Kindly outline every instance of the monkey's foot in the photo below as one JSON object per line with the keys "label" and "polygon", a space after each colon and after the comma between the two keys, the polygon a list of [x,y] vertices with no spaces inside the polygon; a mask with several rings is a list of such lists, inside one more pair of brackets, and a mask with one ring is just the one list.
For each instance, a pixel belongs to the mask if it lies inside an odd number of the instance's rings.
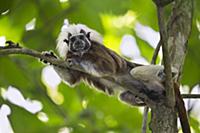
{"label": "monkey's foot", "polygon": [[145,106],[146,105],[142,100],[142,99],[137,96],[133,94],[129,91],[124,91],[126,92],[122,92],[119,97],[120,97],[121,100],[126,103],[133,106]]}

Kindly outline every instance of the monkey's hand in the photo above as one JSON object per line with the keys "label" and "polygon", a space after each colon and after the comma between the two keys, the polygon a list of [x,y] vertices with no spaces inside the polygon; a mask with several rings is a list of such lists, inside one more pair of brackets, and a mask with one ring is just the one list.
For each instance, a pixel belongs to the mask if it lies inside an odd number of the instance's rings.
{"label": "monkey's hand", "polygon": [[[57,59],[57,56],[51,51],[46,51],[42,52],[43,55],[48,57],[52,57]],[[52,65],[52,64],[47,62],[46,60],[40,59],[40,61],[46,64],[48,64]]]}
{"label": "monkey's hand", "polygon": [[[63,78],[63,81],[72,86],[73,85],[74,85],[78,82],[79,82],[80,79],[79,72],[75,71],[76,70],[72,70],[69,68],[62,68],[58,66],[54,65],[53,66],[54,69],[60,77],[62,80]],[[55,58],[57,59],[58,57],[51,51],[46,51],[42,52],[43,55],[48,57]],[[45,60],[40,59],[40,61],[41,61],[46,64],[52,65],[53,64],[49,63]],[[68,65],[70,66],[70,62],[67,63],[69,63]]]}

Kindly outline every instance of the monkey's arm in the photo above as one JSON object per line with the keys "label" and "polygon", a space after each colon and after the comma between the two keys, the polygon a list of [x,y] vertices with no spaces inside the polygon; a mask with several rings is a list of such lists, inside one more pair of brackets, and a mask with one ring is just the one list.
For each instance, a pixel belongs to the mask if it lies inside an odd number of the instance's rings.
{"label": "monkey's arm", "polygon": [[182,128],[182,130],[184,133],[188,133],[192,132],[190,130],[190,126],[188,118],[187,112],[185,108],[184,102],[179,89],[179,85],[176,83],[174,83],[174,87],[176,100],[176,105],[178,112],[178,116],[179,116]]}

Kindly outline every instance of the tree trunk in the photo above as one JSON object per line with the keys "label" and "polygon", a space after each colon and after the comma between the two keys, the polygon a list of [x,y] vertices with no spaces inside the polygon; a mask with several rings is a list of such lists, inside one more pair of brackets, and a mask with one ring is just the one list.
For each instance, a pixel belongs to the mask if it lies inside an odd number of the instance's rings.
{"label": "tree trunk", "polygon": [[171,108],[164,105],[156,105],[154,109],[153,107],[151,110],[151,122],[150,127],[153,133],[176,133],[177,131],[177,119],[176,112],[175,108]]}
{"label": "tree trunk", "polygon": [[[186,47],[189,36],[191,29],[192,20],[193,8],[193,0],[175,0],[173,4],[174,4],[170,18],[167,25],[166,38],[165,43],[167,44],[170,56],[171,61],[171,65],[179,71],[179,74],[176,82],[179,82],[180,80],[182,69],[183,66],[186,53]],[[164,104],[159,104],[152,108],[151,109],[151,117],[150,128],[153,133],[176,133],[178,132],[177,125],[177,111],[175,107],[171,106],[171,107]]]}

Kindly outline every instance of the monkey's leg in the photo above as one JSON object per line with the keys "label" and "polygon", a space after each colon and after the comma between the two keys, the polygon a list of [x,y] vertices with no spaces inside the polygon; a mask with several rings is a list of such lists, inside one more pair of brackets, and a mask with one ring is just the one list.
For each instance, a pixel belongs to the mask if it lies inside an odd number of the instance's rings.
{"label": "monkey's leg", "polygon": [[119,96],[122,101],[130,105],[135,106],[145,106],[146,104],[142,101],[143,100],[129,91],[125,91],[121,93],[120,96]]}

